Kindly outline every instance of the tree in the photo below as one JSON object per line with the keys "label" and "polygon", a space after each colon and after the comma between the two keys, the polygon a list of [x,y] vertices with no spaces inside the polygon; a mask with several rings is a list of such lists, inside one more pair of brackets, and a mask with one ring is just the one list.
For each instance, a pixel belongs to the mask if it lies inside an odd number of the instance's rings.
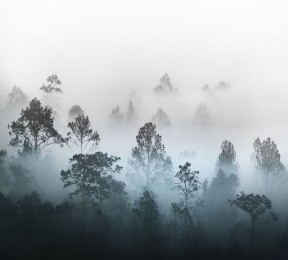
{"label": "tree", "polygon": [[180,170],[176,173],[175,177],[177,178],[179,182],[175,183],[175,187],[174,188],[179,191],[181,196],[184,203],[184,207],[189,214],[191,211],[192,203],[196,196],[201,184],[200,183],[198,178],[199,172],[200,171],[191,171],[190,167],[192,167],[190,163],[186,162],[183,166],[181,164],[179,167]]}
{"label": "tree", "polygon": [[84,111],[82,109],[79,105],[73,105],[70,109],[68,113],[68,118],[69,122],[74,120],[74,119],[80,115],[84,115]]}
{"label": "tree", "polygon": [[156,133],[156,125],[148,121],[144,126],[140,128],[137,137],[136,135],[137,146],[132,149],[131,160],[129,157],[128,162],[132,168],[137,176],[135,176],[148,190],[152,189],[162,182],[167,183],[172,180],[170,175],[172,171],[172,162],[170,157],[166,157],[165,147],[162,143],[162,137]]}
{"label": "tree", "polygon": [[88,116],[85,117],[84,115],[78,115],[74,120],[74,122],[70,122],[69,121],[68,126],[71,130],[72,131],[67,133],[68,139],[70,141],[79,146],[80,146],[80,153],[82,154],[89,144],[93,143],[96,148],[100,140],[100,137],[97,131],[93,131],[90,121]]}
{"label": "tree", "polygon": [[7,168],[6,162],[5,160],[7,155],[7,151],[5,150],[0,150],[0,187],[1,189],[6,187],[9,183],[8,169]]}
{"label": "tree", "polygon": [[145,241],[148,245],[151,251],[155,247],[158,239],[158,235],[159,215],[158,206],[153,194],[149,191],[145,189],[141,197],[135,203],[135,208],[132,209],[132,212],[141,220],[143,227]]}
{"label": "tree", "polygon": [[136,122],[137,118],[137,114],[135,109],[131,100],[130,100],[126,113],[126,118],[128,122],[128,123],[133,124]]}
{"label": "tree", "polygon": [[118,105],[117,105],[115,109],[113,109],[109,117],[110,118],[110,122],[112,125],[113,126],[118,126],[123,122],[124,118],[124,114],[120,112],[120,109]]}
{"label": "tree", "polygon": [[259,218],[260,215],[265,213],[267,210],[271,209],[272,205],[271,201],[264,195],[261,196],[257,194],[256,195],[252,194],[247,194],[247,195],[242,191],[240,195],[236,195],[235,199],[231,201],[231,205],[235,205],[241,209],[249,214],[251,218],[251,251],[252,255],[254,252],[254,248],[255,228],[256,222]]}
{"label": "tree", "polygon": [[15,105],[22,105],[27,103],[28,99],[27,95],[24,93],[22,89],[16,86],[15,85],[12,89],[12,90],[8,95],[8,105],[12,106]]}
{"label": "tree", "polygon": [[215,89],[218,90],[224,90],[230,88],[230,84],[227,82],[223,81],[219,81],[217,85],[215,85]]}
{"label": "tree", "polygon": [[154,114],[151,120],[151,121],[159,127],[169,127],[171,125],[170,122],[170,121],[166,113],[160,108],[159,108],[156,113],[157,114]]}
{"label": "tree", "polygon": [[160,84],[154,88],[154,92],[158,95],[176,94],[178,91],[178,90],[171,82],[171,80],[167,73],[165,73],[160,79]]}
{"label": "tree", "polygon": [[236,163],[236,153],[234,147],[234,146],[231,141],[225,140],[224,140],[221,145],[221,152],[218,157],[218,159],[216,165],[216,170],[222,169],[226,174],[235,173],[236,175],[238,170],[238,166]]}
{"label": "tree", "polygon": [[60,80],[59,80],[57,75],[53,74],[50,76],[48,76],[47,81],[47,85],[44,85],[44,83],[40,89],[41,90],[42,90],[47,94],[52,95],[53,92],[58,93],[63,93],[63,91],[58,87],[57,86],[62,84]]}
{"label": "tree", "polygon": [[260,138],[257,138],[254,143],[254,152],[252,156],[252,159],[255,165],[256,170],[260,175],[263,179],[266,193],[270,194],[277,188],[287,180],[287,173],[285,168],[281,161],[281,156],[278,149],[276,144],[272,141],[270,137],[269,137],[261,142]]}
{"label": "tree", "polygon": [[209,111],[205,104],[199,104],[197,109],[194,114],[194,116],[192,122],[197,125],[208,126],[212,124],[210,112]]}
{"label": "tree", "polygon": [[67,140],[62,137],[57,131],[54,127],[54,119],[55,118],[51,117],[52,111],[51,109],[47,107],[43,108],[40,101],[35,98],[30,101],[29,106],[27,106],[25,110],[23,108],[20,114],[20,118],[16,121],[14,121],[7,127],[10,129],[9,134],[12,138],[9,145],[16,147],[24,147],[24,145],[28,146],[33,149],[33,153],[37,158],[44,149],[44,148],[50,145],[54,144],[58,144],[62,147]]}
{"label": "tree", "polygon": [[103,200],[109,198],[110,194],[113,177],[111,174],[120,173],[122,167],[117,165],[113,166],[120,158],[113,156],[109,156],[107,153],[97,152],[93,154],[77,154],[73,156],[70,160],[71,165],[71,169],[61,171],[61,179],[64,183],[64,188],[72,186],[76,189],[69,195],[76,196],[80,195],[81,199],[82,213],[87,209],[87,203],[89,200],[98,199],[101,205]]}

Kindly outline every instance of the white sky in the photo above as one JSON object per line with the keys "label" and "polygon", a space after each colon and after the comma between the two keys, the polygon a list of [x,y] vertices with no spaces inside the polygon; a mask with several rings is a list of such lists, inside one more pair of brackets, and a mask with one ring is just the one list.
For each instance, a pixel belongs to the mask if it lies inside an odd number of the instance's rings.
{"label": "white sky", "polygon": [[[287,81],[288,55],[288,1],[265,1],[261,0],[237,1],[230,0],[192,1],[121,1],[55,0],[49,1],[1,0],[0,12],[0,86],[8,91],[13,85],[17,85],[33,95],[45,81],[48,75],[56,73],[63,82],[63,88],[69,98],[79,94],[79,88],[87,90],[146,88],[153,88],[163,73],[168,72],[180,88],[201,87],[205,82],[213,84],[221,79],[239,83],[249,81],[254,84],[256,80],[278,82],[273,87],[284,87],[282,82]],[[83,98],[92,97],[88,95],[82,94]]]}

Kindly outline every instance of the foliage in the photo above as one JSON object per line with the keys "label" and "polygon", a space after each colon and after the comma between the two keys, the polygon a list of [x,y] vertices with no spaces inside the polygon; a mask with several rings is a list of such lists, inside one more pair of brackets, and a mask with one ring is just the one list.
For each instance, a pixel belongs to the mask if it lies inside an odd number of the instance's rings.
{"label": "foliage", "polygon": [[231,141],[225,140],[224,140],[221,145],[221,153],[219,154],[218,159],[216,165],[216,170],[222,169],[226,174],[230,174],[233,173],[237,174],[238,170],[238,166],[236,163],[236,153],[234,147],[234,146]]}
{"label": "foliage", "polygon": [[47,85],[44,85],[44,83],[40,89],[41,90],[42,90],[47,94],[51,95],[53,92],[58,93],[63,93],[63,92],[60,87],[57,86],[62,84],[60,80],[59,80],[57,75],[53,74],[50,76],[48,76],[47,81]]}
{"label": "foliage", "polygon": [[70,109],[68,113],[68,117],[69,121],[72,121],[73,120],[80,115],[84,115],[84,111],[82,109],[79,105],[73,105]]}
{"label": "foliage", "polygon": [[113,109],[109,117],[110,118],[110,122],[112,126],[118,126],[122,123],[124,119],[124,115],[120,110],[119,106],[117,105],[115,109]]}
{"label": "foliage", "polygon": [[85,117],[84,115],[78,115],[74,120],[74,122],[70,122],[69,121],[68,126],[71,130],[72,131],[67,133],[68,140],[74,144],[80,146],[80,153],[82,154],[89,144],[92,143],[94,144],[94,149],[98,144],[100,140],[100,137],[97,131],[93,131],[92,126],[91,128],[91,123],[88,116]]}
{"label": "foliage", "polygon": [[137,114],[135,109],[131,100],[130,100],[126,113],[126,118],[128,122],[128,123],[133,124],[136,122],[137,118]]}
{"label": "foliage", "polygon": [[194,124],[202,126],[208,126],[212,124],[210,112],[209,111],[205,104],[199,104],[196,111],[195,111],[194,115],[193,120],[192,120]]}
{"label": "foliage", "polygon": [[24,93],[22,89],[16,86],[15,86],[11,89],[13,90],[9,93],[8,94],[8,102],[7,104],[12,106],[15,105],[22,105],[28,102],[28,98],[26,94]]}
{"label": "foliage", "polygon": [[155,94],[160,95],[174,94],[178,93],[178,89],[171,83],[171,80],[167,73],[165,73],[160,79],[160,84],[154,88],[154,90]]}
{"label": "foliage", "polygon": [[137,137],[136,135],[137,146],[132,149],[132,153],[131,158],[127,161],[137,175],[136,178],[141,179],[140,182],[146,186],[148,190],[153,189],[159,184],[164,181],[167,185],[171,179],[171,176],[169,176],[172,170],[172,162],[170,157],[166,157],[165,147],[162,143],[162,137],[156,133],[156,125],[148,121],[144,126],[140,128]]}
{"label": "foliage", "polygon": [[154,114],[151,120],[154,124],[156,124],[157,127],[169,127],[171,124],[169,119],[166,113],[160,108],[159,108],[156,113],[157,114]]}
{"label": "foliage", "polygon": [[71,169],[61,171],[61,179],[64,183],[64,188],[70,187],[70,186],[74,187],[74,191],[71,193],[71,196],[75,196],[80,195],[82,202],[82,211],[86,208],[87,201],[92,199],[98,199],[101,204],[104,199],[110,198],[111,187],[114,185],[113,180],[113,176],[110,174],[120,173],[122,167],[116,165],[114,168],[113,164],[117,162],[121,158],[113,156],[108,156],[107,153],[97,152],[93,154],[76,154],[70,159],[70,163],[72,163]]}
{"label": "foliage", "polygon": [[53,144],[58,144],[62,147],[66,141],[57,131],[54,127],[54,118],[51,117],[52,110],[47,107],[43,108],[40,101],[34,98],[26,108],[21,110],[20,117],[17,121],[13,121],[7,128],[11,130],[9,133],[12,138],[9,145],[16,147],[24,147],[24,144],[32,149],[35,156],[39,155],[44,149],[46,147]]}
{"label": "foliage", "polygon": [[196,197],[197,192],[200,188],[200,184],[198,176],[199,175],[199,171],[191,171],[190,166],[191,168],[191,164],[187,161],[184,165],[180,165],[179,168],[180,170],[176,173],[175,177],[177,178],[179,182],[175,183],[175,187],[174,188],[179,191],[183,199],[184,203],[186,209],[189,210],[192,204],[192,200]]}
{"label": "foliage", "polygon": [[281,156],[277,147],[277,146],[273,140],[269,137],[261,142],[260,138],[256,139],[253,146],[254,148],[254,152],[252,156],[253,161],[256,169],[262,178],[264,182],[265,187],[265,191],[269,194],[272,192],[287,180],[287,173],[285,168],[281,161]]}

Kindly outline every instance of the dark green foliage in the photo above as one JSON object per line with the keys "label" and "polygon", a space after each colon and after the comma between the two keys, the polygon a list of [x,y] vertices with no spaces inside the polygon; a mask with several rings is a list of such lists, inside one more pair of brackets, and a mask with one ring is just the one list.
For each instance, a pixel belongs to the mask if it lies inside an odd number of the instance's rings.
{"label": "dark green foliage", "polygon": [[83,211],[86,207],[87,200],[96,199],[101,203],[105,199],[110,198],[111,187],[116,186],[113,182],[113,176],[110,174],[120,173],[122,167],[118,166],[119,165],[113,166],[121,158],[113,156],[109,156],[107,153],[97,152],[93,154],[76,154],[70,159],[70,163],[72,163],[71,169],[66,171],[62,170],[61,173],[61,179],[64,183],[64,188],[72,186],[75,190],[69,194],[73,196],[80,195],[81,199],[82,207]]}
{"label": "dark green foliage", "polygon": [[100,140],[100,137],[97,131],[93,131],[92,126],[91,128],[91,123],[88,116],[85,117],[84,115],[78,115],[74,120],[73,122],[68,122],[68,126],[71,130],[71,132],[68,132],[67,136],[69,141],[79,146],[80,148],[80,153],[82,154],[89,144],[93,143],[94,145],[94,149],[96,148]]}
{"label": "dark green foliage", "polygon": [[169,186],[169,182],[171,182],[172,162],[170,157],[166,157],[165,147],[162,143],[162,137],[156,133],[156,125],[150,122],[141,127],[136,137],[137,145],[132,151],[131,159],[128,160],[129,165],[131,166],[134,172],[136,180],[140,181],[140,183],[149,189],[154,189],[158,185],[164,182]]}
{"label": "dark green foliage", "polygon": [[26,109],[21,111],[20,117],[17,121],[13,121],[10,127],[8,124],[9,133],[12,138],[10,142],[11,146],[19,147],[23,147],[25,146],[31,148],[35,156],[39,155],[43,150],[46,147],[53,144],[58,144],[62,147],[64,142],[66,141],[57,131],[54,127],[54,119],[51,115],[53,110],[47,107],[42,107],[41,102],[36,98],[32,99],[29,105]]}
{"label": "dark green foliage", "polygon": [[43,90],[46,94],[50,94],[50,95],[54,92],[58,93],[62,93],[64,92],[60,89],[62,88],[56,87],[61,84],[62,84],[60,80],[58,79],[57,75],[53,74],[50,76],[48,76],[47,81],[47,85],[44,85],[44,83],[40,89],[41,90]]}

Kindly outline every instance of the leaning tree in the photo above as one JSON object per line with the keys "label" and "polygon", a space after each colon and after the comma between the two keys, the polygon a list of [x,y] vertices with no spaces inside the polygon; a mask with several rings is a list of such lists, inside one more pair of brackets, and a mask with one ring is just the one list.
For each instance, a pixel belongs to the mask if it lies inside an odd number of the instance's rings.
{"label": "leaning tree", "polygon": [[36,97],[30,101],[29,106],[27,106],[25,110],[23,108],[20,114],[20,118],[16,121],[14,121],[8,126],[9,134],[12,138],[9,145],[16,147],[29,147],[36,158],[41,154],[47,146],[54,144],[58,144],[62,147],[67,140],[68,139],[63,138],[54,127],[54,119],[52,116],[52,109],[47,107],[42,107],[41,103]]}
{"label": "leaning tree", "polygon": [[132,171],[131,177],[134,177],[134,180],[139,182],[149,190],[153,189],[163,182],[167,184],[171,184],[172,178],[172,162],[170,157],[166,156],[165,147],[162,143],[162,138],[156,131],[156,125],[150,122],[148,122],[142,127],[140,129],[137,136],[136,135],[137,146],[132,149],[131,158],[127,159]]}

